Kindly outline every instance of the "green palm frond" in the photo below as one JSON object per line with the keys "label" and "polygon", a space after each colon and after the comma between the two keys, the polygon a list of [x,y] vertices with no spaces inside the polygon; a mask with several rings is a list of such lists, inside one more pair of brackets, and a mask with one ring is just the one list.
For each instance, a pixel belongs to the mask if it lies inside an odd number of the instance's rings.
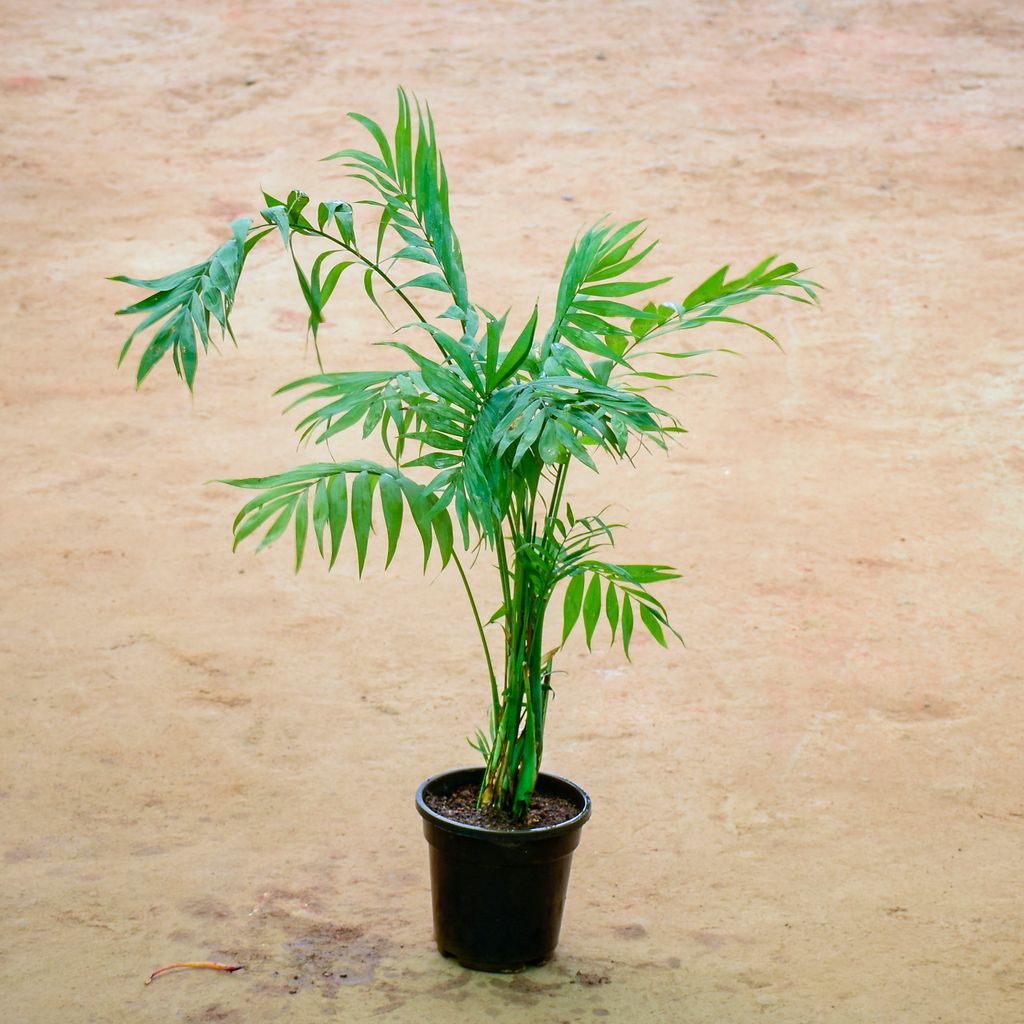
{"label": "green palm frond", "polygon": [[508,396],[505,413],[494,429],[492,439],[496,456],[509,458],[513,469],[530,449],[547,465],[564,463],[571,455],[594,470],[596,465],[584,446],[594,445],[617,458],[626,457],[629,437],[649,438],[660,447],[665,447],[664,435],[679,429],[674,419],[641,395],[575,376],[543,376],[536,379],[512,386],[501,393]]}
{"label": "green palm frond", "polygon": [[286,412],[307,402],[327,400],[325,404],[303,417],[296,427],[304,441],[320,430],[315,439],[318,444],[337,433],[358,424],[364,424],[364,437],[368,436],[388,412],[388,399],[393,393],[393,386],[398,373],[393,371],[362,371],[318,374],[292,382],[278,389],[276,394],[282,394],[308,387],[313,389],[293,400],[286,408]]}
{"label": "green palm frond", "polygon": [[577,353],[583,352],[614,364],[624,364],[621,347],[614,344],[612,338],[630,336],[627,329],[614,321],[624,319],[657,322],[656,315],[617,300],[669,282],[670,278],[648,281],[625,281],[620,278],[640,263],[655,248],[655,242],[635,253],[631,252],[644,235],[640,220],[618,227],[600,224],[587,229],[574,243],[569,252],[560,282],[554,319],[545,336],[541,352],[542,361],[552,359],[563,366],[561,372],[574,371],[595,380],[594,372]]}
{"label": "green palm frond", "polygon": [[594,634],[603,612],[610,629],[612,644],[616,639],[617,630],[621,624],[620,642],[628,659],[633,630],[635,607],[645,628],[662,647],[667,646],[666,630],[682,642],[682,637],[671,624],[663,604],[646,590],[649,584],[679,578],[670,566],[641,564],[623,565],[587,558],[572,560],[572,568],[565,571],[569,581],[563,600],[563,645],[582,616],[587,647],[591,647]]}
{"label": "green palm frond", "polygon": [[222,336],[226,333],[235,340],[229,321],[238,282],[246,256],[253,246],[272,229],[257,229],[252,235],[250,218],[242,218],[232,223],[232,238],[223,244],[204,262],[158,279],[141,279],[122,275],[112,276],[111,280],[147,289],[152,293],[138,302],[117,310],[117,315],[142,315],[143,319],[124,342],[118,360],[120,366],[138,335],[152,328],[149,342],[140,360],[136,376],[137,386],[141,384],[161,358],[170,350],[175,370],[192,391],[197,365],[198,341],[206,352],[211,341],[211,316],[219,324]]}
{"label": "green palm frond", "polygon": [[772,266],[777,257],[771,255],[747,273],[731,280],[727,278],[729,266],[722,267],[695,289],[681,302],[649,303],[643,311],[648,315],[631,323],[632,338],[625,351],[634,359],[643,355],[654,354],[676,359],[703,355],[713,351],[730,352],[727,348],[690,351],[655,351],[633,352],[642,343],[650,343],[670,333],[697,328],[714,322],[742,326],[753,330],[781,348],[774,334],[761,326],[733,316],[728,312],[734,306],[772,295],[807,304],[817,304],[820,285],[804,276],[795,263],[787,262]]}
{"label": "green palm frond", "polygon": [[435,539],[443,568],[448,563],[453,551],[453,531],[448,513],[436,510],[436,499],[426,488],[394,469],[365,460],[351,460],[343,462],[311,464],[271,476],[220,481],[232,486],[261,491],[241,508],[233,524],[234,548],[266,524],[270,524],[257,549],[266,547],[283,537],[291,524],[295,543],[296,572],[301,566],[306,545],[312,504],[312,529],[320,555],[329,559],[329,568],[335,564],[347,523],[351,522],[360,576],[364,568],[373,517],[373,498],[376,493],[385,525],[388,544],[385,567],[389,566],[395,554],[407,507],[422,542],[425,571]]}
{"label": "green palm frond", "polygon": [[398,89],[398,116],[392,146],[380,125],[361,114],[348,115],[368,130],[376,145],[377,153],[356,149],[345,149],[329,155],[325,160],[344,159],[356,178],[369,184],[381,198],[367,202],[381,209],[376,258],[381,259],[385,235],[389,230],[398,237],[401,246],[386,258],[391,261],[411,261],[431,268],[399,286],[404,290],[415,288],[446,293],[463,314],[468,314],[470,304],[460,245],[451,222],[447,178],[444,162],[436,142],[434,122],[428,106],[424,113],[416,103],[415,116],[407,92]]}

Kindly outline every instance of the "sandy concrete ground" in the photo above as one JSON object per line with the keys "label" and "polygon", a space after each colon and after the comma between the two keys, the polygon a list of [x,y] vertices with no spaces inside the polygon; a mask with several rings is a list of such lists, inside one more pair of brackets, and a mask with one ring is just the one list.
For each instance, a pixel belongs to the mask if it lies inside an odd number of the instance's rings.
{"label": "sandy concrete ground", "polygon": [[[517,1021],[1010,1023],[1024,1019],[1021,753],[1022,501],[1020,276],[1024,19],[1014,0],[951,2],[440,3],[3,3],[3,432],[0,1014],[5,1022]],[[473,759],[463,740],[483,718],[484,688],[456,577],[420,578],[413,550],[357,585],[351,563],[292,575],[286,551],[230,553],[229,524],[239,499],[206,479],[281,470],[301,459],[273,388],[307,371],[301,304],[279,255],[255,257],[235,322],[243,347],[202,363],[195,401],[163,367],[139,395],[112,363],[125,327],[109,315],[129,294],[104,275],[164,273],[208,254],[232,217],[258,209],[258,186],[343,195],[339,168],[316,159],[356,138],[350,108],[390,119],[397,82],[429,97],[441,129],[472,286],[486,307],[550,299],[563,254],[577,227],[605,213],[648,217],[662,242],[652,269],[679,275],[680,292],[727,258],[742,267],[775,250],[808,264],[831,289],[822,314],[778,303],[756,311],[779,331],[788,354],[724,331],[704,339],[743,344],[749,356],[683,388],[672,405],[693,432],[679,451],[575,484],[577,508],[612,502],[633,525],[628,553],[682,566],[687,578],[662,591],[690,644],[667,655],[640,641],[634,662],[576,647],[563,659],[546,765],[585,784],[597,807],[579,851],[558,960],[514,979],[467,974],[432,951],[425,855],[411,793],[425,774]],[[331,365],[374,366],[380,329],[350,292],[323,333]],[[210,956],[249,964],[236,976],[197,972],[141,983],[158,964]]]}

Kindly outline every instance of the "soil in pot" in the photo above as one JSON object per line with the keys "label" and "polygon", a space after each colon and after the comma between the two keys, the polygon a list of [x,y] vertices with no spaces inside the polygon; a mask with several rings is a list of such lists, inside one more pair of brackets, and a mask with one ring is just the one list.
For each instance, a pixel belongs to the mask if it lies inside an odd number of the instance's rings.
{"label": "soil in pot", "polygon": [[450,792],[426,792],[424,798],[428,806],[442,816],[460,823],[504,831],[530,830],[560,824],[577,816],[582,808],[562,796],[547,794],[536,794],[528,811],[525,823],[516,823],[508,812],[494,808],[477,808],[476,802],[479,789],[478,785],[463,785]]}

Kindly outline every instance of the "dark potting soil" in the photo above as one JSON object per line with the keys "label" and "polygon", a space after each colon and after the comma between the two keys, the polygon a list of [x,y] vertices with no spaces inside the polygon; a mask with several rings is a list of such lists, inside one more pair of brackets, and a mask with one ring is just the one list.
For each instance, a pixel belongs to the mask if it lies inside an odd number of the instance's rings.
{"label": "dark potting soil", "polygon": [[445,795],[428,793],[423,797],[428,806],[437,813],[459,823],[506,831],[521,831],[556,825],[575,817],[580,811],[573,803],[562,797],[534,794],[527,816],[525,824],[513,822],[510,813],[492,808],[476,808],[478,787],[474,785],[464,785]]}

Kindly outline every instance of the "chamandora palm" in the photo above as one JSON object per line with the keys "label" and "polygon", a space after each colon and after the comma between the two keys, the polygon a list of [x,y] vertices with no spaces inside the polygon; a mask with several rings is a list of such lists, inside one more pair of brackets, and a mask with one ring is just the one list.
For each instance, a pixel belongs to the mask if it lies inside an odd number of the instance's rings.
{"label": "chamandora palm", "polygon": [[[149,290],[149,296],[118,312],[144,316],[121,350],[121,361],[140,332],[151,332],[136,373],[139,385],[166,354],[191,390],[200,348],[207,349],[217,325],[233,338],[229,318],[246,256],[256,244],[277,231],[292,260],[314,337],[342,274],[359,275],[366,297],[386,316],[378,297],[393,292],[411,317],[385,343],[404,357],[399,368],[374,372],[321,372],[282,387],[305,412],[297,427],[303,439],[320,445],[343,431],[360,429],[363,439],[379,432],[389,461],[358,460],[313,462],[272,476],[225,481],[256,492],[233,521],[235,546],[262,529],[261,549],[291,532],[299,569],[311,529],[317,548],[333,567],[346,526],[351,526],[359,572],[363,571],[375,512],[383,519],[390,565],[408,514],[422,542],[425,568],[433,550],[461,576],[480,641],[490,689],[489,721],[474,740],[486,766],[478,802],[525,816],[540,770],[554,656],[580,621],[589,647],[602,617],[627,654],[638,621],[661,645],[674,630],[649,585],[677,576],[667,565],[621,564],[606,558],[617,527],[596,514],[576,515],[566,497],[567,475],[577,461],[596,471],[595,455],[625,460],[650,443],[662,447],[680,425],[646,396],[650,389],[693,374],[650,370],[645,359],[683,360],[723,349],[677,350],[665,348],[665,336],[716,322],[741,324],[775,340],[766,330],[730,315],[731,307],[768,294],[813,303],[816,289],[792,264],[765,260],[748,273],[731,279],[725,266],[681,300],[637,304],[634,297],[670,281],[627,278],[655,246],[641,246],[642,223],[594,225],[575,239],[561,275],[552,320],[540,333],[536,307],[518,330],[471,301],[461,251],[450,217],[447,174],[435,139],[433,119],[399,90],[397,126],[390,138],[374,120],[351,114],[371,134],[372,151],[350,149],[335,153],[375,196],[361,203],[377,209],[372,245],[357,238],[353,206],[341,201],[318,203],[313,220],[308,196],[295,190],[282,202],[266,194],[260,221],[236,220],[231,237],[204,262],[159,279],[114,278]],[[458,551],[482,549],[494,560],[502,603],[485,621]],[[319,241],[321,249],[305,270],[294,245],[299,236]],[[556,638],[544,635],[550,607],[561,589],[562,623]],[[433,317],[419,307],[440,294],[447,308]]]}

